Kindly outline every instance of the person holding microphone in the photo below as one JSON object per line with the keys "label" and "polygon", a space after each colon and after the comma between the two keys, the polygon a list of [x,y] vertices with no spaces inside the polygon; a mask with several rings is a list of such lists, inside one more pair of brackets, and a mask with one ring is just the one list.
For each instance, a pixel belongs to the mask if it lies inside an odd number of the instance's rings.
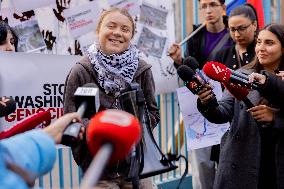
{"label": "person holding microphone", "polygon": [[[0,187],[8,189],[12,188],[23,189],[27,189],[33,186],[36,179],[40,176],[44,175],[52,169],[56,159],[56,148],[55,144],[60,144],[62,137],[64,131],[69,124],[73,121],[81,121],[79,115],[76,113],[70,113],[61,117],[48,126],[43,129],[36,129],[22,133],[0,141]],[[83,126],[80,132],[79,139],[82,141],[84,130]]]}
{"label": "person holding microphone", "polygon": [[[182,65],[185,59],[190,56],[195,58],[199,64],[199,69],[202,69],[203,65],[208,61],[212,60],[215,56],[216,52],[225,47],[229,47],[233,45],[233,41],[230,36],[230,33],[227,27],[227,18],[223,16],[226,9],[225,0],[199,0],[199,7],[201,14],[205,19],[205,23],[200,26],[190,34],[190,38],[185,38],[187,39],[179,43],[175,43],[171,45],[168,51],[168,55],[174,60],[174,65],[177,69],[181,65]],[[219,145],[216,145],[203,148],[189,151],[189,160],[191,164],[192,170],[192,175],[193,189],[211,189],[213,185],[216,170],[215,166],[216,159],[211,157],[218,153],[219,149]],[[185,52],[183,57],[182,55],[181,46],[185,41],[186,47]]]}
{"label": "person holding microphone", "polygon": [[[208,101],[212,95],[210,86],[202,90],[198,96],[197,105],[200,112],[210,121],[216,123],[222,123],[230,121],[231,125],[229,129],[223,136],[221,142],[221,150],[219,164],[214,184],[214,189],[227,189],[250,188],[264,189],[265,188],[283,188],[284,185],[283,160],[283,137],[284,119],[283,108],[283,103],[280,102],[283,97],[270,91],[266,96],[266,90],[262,91],[251,90],[247,97],[255,106],[249,109],[243,102],[236,100],[226,89],[222,98],[218,103],[218,107],[209,107]],[[275,72],[284,70],[283,52],[284,46],[284,26],[277,24],[270,24],[260,31],[256,40],[256,45],[255,50],[257,58],[251,63],[240,69],[240,71],[249,74],[253,74],[250,77],[250,81],[257,79],[254,73],[268,73],[275,76]],[[278,87],[268,86],[269,83],[264,87],[281,89]],[[281,85],[283,81],[279,81]]]}
{"label": "person holding microphone", "polygon": [[[138,83],[142,89],[149,114],[151,124],[150,125],[151,129],[155,128],[159,121],[159,113],[155,97],[155,86],[151,69],[151,65],[147,64],[139,55],[139,51],[135,46],[131,44],[135,31],[135,24],[133,19],[127,10],[118,8],[112,8],[103,11],[99,19],[96,30],[97,40],[89,48],[85,57],[73,66],[66,79],[64,94],[64,113],[76,111],[74,91],[80,87],[87,83],[93,83],[98,86],[100,95],[100,106],[106,109],[118,109],[119,107],[116,102],[121,90],[125,88],[130,84],[134,82]],[[113,165],[106,168],[101,179],[98,183],[98,187],[105,188],[132,188],[132,183],[125,181],[128,175],[129,165],[126,160],[118,161]],[[84,174],[92,161],[92,156],[87,146],[86,139],[71,147],[73,155],[76,162],[82,169]],[[150,177],[146,179],[140,180],[139,185],[141,189],[148,189],[152,188],[152,181]],[[82,121],[87,125],[88,119]]]}

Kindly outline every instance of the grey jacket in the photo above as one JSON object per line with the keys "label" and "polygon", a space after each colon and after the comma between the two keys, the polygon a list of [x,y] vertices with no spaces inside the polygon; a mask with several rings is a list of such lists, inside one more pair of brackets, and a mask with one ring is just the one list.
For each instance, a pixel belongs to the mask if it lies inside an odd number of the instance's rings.
{"label": "grey jacket", "polygon": [[[231,124],[229,130],[224,135],[221,140],[221,149],[218,169],[216,175],[213,189],[256,189],[258,186],[260,175],[259,176],[260,161],[263,156],[260,151],[264,148],[261,145],[261,137],[259,127],[250,114],[246,111],[247,107],[244,103],[237,100],[225,89],[222,99],[218,101],[219,107],[209,107],[201,104],[200,100],[197,101],[197,106],[199,110],[210,122],[217,123],[221,123],[230,122]],[[284,124],[283,119],[277,119],[284,116],[283,114],[275,114],[274,122],[269,126],[273,129],[277,129]],[[254,104],[258,104],[261,98],[260,94],[254,90],[248,94],[247,98]],[[283,158],[283,155],[279,155],[276,150],[274,154],[277,160],[274,162],[276,163]],[[283,183],[283,179],[280,179],[278,174],[278,187]],[[270,138],[270,140],[275,140],[277,144],[282,146],[283,144],[274,138]],[[276,138],[283,136],[283,133],[276,136]],[[251,70],[245,72],[251,72]],[[268,166],[274,166],[273,164]]]}
{"label": "grey jacket", "polygon": [[[67,113],[76,111],[74,93],[77,88],[87,83],[94,83],[98,85],[97,78],[97,74],[94,70],[92,65],[90,61],[87,57],[85,57],[73,66],[67,77],[65,82],[64,99],[64,113]],[[156,102],[154,92],[155,94],[155,89],[154,82],[151,70],[151,66],[144,61],[140,59],[136,73],[135,73],[133,81],[138,83],[142,89],[145,97],[147,108],[149,111],[149,115],[151,123],[151,127],[154,128],[158,124],[159,120],[159,113]],[[92,159],[87,147],[85,139],[76,146],[72,148],[73,155],[76,162],[83,170],[84,173],[89,165]],[[107,109],[116,107],[112,106],[115,104],[114,101],[115,99],[113,95],[107,95],[101,87],[100,90],[100,105]],[[89,120],[83,120],[85,126],[87,126]]]}

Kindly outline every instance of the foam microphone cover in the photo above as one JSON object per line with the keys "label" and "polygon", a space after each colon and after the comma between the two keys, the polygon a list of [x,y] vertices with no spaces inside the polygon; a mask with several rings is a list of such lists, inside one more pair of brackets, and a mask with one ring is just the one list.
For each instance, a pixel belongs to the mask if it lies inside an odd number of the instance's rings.
{"label": "foam microphone cover", "polygon": [[14,112],[16,109],[16,103],[13,98],[9,97],[8,97],[2,96],[4,97],[0,97],[0,117],[3,117],[9,115],[9,114]]}
{"label": "foam microphone cover", "polygon": [[195,70],[199,68],[199,64],[195,58],[190,56],[186,58],[185,57],[183,64],[189,67],[193,70]]}
{"label": "foam microphone cover", "polygon": [[218,62],[216,62],[210,61],[212,62],[207,62],[203,67],[203,72],[210,78],[216,81],[223,82],[229,82],[230,78],[232,74],[230,70],[223,64]]}
{"label": "foam microphone cover", "polygon": [[230,83],[224,83],[226,82],[222,83],[227,90],[238,100],[241,101],[245,99],[249,93],[249,90],[246,88],[236,84]]}
{"label": "foam microphone cover", "polygon": [[19,123],[18,123],[10,128],[9,130],[4,131],[0,133],[0,139],[2,139],[10,137],[20,133],[22,133],[35,128],[41,124],[43,124],[43,126],[46,126],[50,124],[51,120],[51,113],[48,111],[41,111],[43,112],[36,113],[26,118]]}
{"label": "foam microphone cover", "polygon": [[113,146],[113,151],[112,155],[110,159],[110,163],[120,160],[125,159],[131,150],[133,145],[140,141],[141,135],[141,129],[140,124],[137,118],[130,114],[124,111],[118,110],[111,109],[102,111],[93,116],[89,123],[86,133],[88,147],[92,155],[95,156],[98,150],[106,143],[111,143]]}
{"label": "foam microphone cover", "polygon": [[191,81],[194,76],[195,73],[194,72],[191,68],[185,65],[181,65],[177,70],[178,75],[184,82],[189,81]]}

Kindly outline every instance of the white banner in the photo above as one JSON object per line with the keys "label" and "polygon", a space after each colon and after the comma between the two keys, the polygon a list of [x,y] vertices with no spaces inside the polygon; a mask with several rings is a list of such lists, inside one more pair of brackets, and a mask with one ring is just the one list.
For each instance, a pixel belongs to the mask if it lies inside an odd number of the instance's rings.
{"label": "white banner", "polygon": [[[183,87],[178,89],[177,90],[177,94],[181,112],[183,117],[184,123],[187,139],[187,144],[188,150],[198,149],[214,145],[220,143],[221,138],[226,131],[229,127],[229,123],[221,124],[215,124],[210,122],[204,118],[197,108],[197,100],[198,96],[191,93],[187,87]],[[222,95],[222,91],[220,83],[212,80],[210,82],[214,87],[213,91],[216,95],[217,99],[220,99]]]}
{"label": "white banner", "polygon": [[23,12],[36,9],[37,8],[43,7],[53,4],[55,4],[56,0],[12,0],[12,3],[17,12]]}
{"label": "white banner", "polygon": [[0,52],[0,96],[12,96],[17,103],[17,108],[15,112],[5,117],[0,119],[0,131],[7,129],[19,121],[36,112],[49,109],[54,120],[63,114],[62,106],[65,79],[71,67],[82,57],[76,56],[54,55],[35,54]]}

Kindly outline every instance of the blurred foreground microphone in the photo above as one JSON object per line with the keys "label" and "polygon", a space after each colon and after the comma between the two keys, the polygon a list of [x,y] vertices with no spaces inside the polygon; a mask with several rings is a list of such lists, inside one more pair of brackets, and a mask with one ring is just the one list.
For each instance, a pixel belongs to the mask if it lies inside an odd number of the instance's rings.
{"label": "blurred foreground microphone", "polygon": [[[198,94],[205,86],[206,88],[205,84],[208,84],[207,81],[203,80],[199,75],[194,73],[194,71],[190,68],[184,65],[182,65],[178,68],[177,72],[180,78],[185,82],[185,86],[194,94]],[[213,95],[209,103],[209,105],[216,106],[218,106],[217,100],[215,95],[213,92]]]}
{"label": "blurred foreground microphone", "polygon": [[13,98],[9,97],[8,97],[2,96],[4,97],[0,97],[0,117],[3,117],[9,115],[9,114],[14,112],[16,109],[16,103]]}
{"label": "blurred foreground microphone", "polygon": [[105,167],[108,162],[112,163],[118,160],[121,160],[126,158],[134,145],[140,141],[141,135],[141,129],[140,124],[137,118],[130,114],[126,112],[119,110],[110,109],[98,113],[91,119],[86,133],[88,147],[92,155],[94,155],[94,159],[86,172],[81,184],[80,188],[86,189],[91,188],[96,184],[100,177]]}
{"label": "blurred foreground microphone", "polygon": [[240,73],[236,71],[231,70],[224,65],[224,64],[217,62],[208,62],[204,65],[203,69],[204,73],[210,78],[217,81],[222,82],[233,83],[241,85],[243,87],[250,89],[258,89],[261,87],[259,83],[255,82],[251,83],[248,82],[248,76],[242,73]]}
{"label": "blurred foreground microphone", "polygon": [[[97,111],[99,107],[99,90],[96,84],[92,83],[87,83],[89,84],[86,84],[82,87],[78,87],[74,94],[75,98],[75,104],[77,111],[81,118],[86,118],[90,119]],[[77,122],[73,122],[65,130],[63,135],[61,144],[68,145],[66,146],[71,146],[75,144],[78,140],[81,127],[81,123]]]}
{"label": "blurred foreground microphone", "polygon": [[20,133],[22,133],[35,128],[41,124],[44,126],[46,126],[50,124],[51,120],[51,113],[48,111],[44,111],[42,112],[36,113],[26,118],[19,123],[18,123],[10,128],[9,130],[4,131],[0,133],[0,139],[2,139],[10,137]]}

